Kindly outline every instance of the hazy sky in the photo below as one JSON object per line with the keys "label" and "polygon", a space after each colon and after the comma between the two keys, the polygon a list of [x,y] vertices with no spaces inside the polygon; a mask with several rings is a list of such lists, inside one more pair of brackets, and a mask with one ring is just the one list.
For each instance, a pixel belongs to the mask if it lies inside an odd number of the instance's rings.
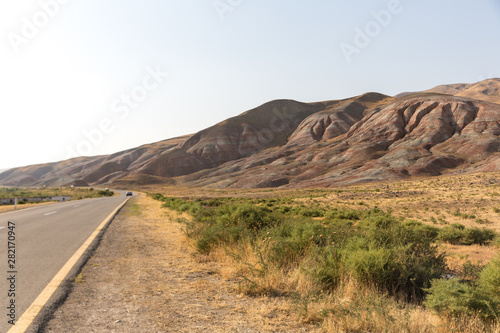
{"label": "hazy sky", "polygon": [[0,169],[38,163],[58,161],[70,156],[106,154],[181,135],[192,133],[274,99],[293,99],[306,102],[344,98],[371,91],[392,95],[401,92],[427,89],[440,84],[478,81],[491,77],[500,77],[500,5],[498,0],[382,0],[280,0],[18,0],[0,2],[0,107],[2,112]]}

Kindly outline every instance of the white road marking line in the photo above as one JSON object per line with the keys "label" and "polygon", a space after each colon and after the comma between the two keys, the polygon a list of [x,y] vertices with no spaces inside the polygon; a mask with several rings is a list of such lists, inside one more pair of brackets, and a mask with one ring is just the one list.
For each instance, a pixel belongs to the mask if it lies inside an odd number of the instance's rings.
{"label": "white road marking line", "polygon": [[48,216],[54,214],[58,213],[56,212],[58,211],[53,211],[55,212],[52,212],[44,214],[44,216]]}
{"label": "white road marking line", "polygon": [[0,230],[6,228],[4,227],[0,227]]}

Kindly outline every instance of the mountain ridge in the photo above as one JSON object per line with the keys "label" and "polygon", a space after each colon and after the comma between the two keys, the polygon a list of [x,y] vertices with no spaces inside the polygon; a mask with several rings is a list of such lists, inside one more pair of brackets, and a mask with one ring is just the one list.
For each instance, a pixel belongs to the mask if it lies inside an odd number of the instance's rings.
{"label": "mountain ridge", "polygon": [[130,186],[134,185],[159,184],[212,187],[327,187],[364,182],[456,173],[500,170],[500,79],[489,79],[478,83],[442,85],[425,91],[389,96],[372,92],[345,99],[308,103],[291,100],[273,100],[193,134],[161,141],[109,155],[90,157],[80,157],[64,161],[11,169],[0,173],[0,185],[13,186],[58,186],[72,184],[95,185],[102,184]]}

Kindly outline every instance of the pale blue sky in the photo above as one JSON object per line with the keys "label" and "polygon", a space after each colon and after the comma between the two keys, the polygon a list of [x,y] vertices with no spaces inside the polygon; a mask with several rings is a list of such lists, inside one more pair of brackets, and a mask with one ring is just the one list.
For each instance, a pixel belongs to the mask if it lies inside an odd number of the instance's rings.
{"label": "pale blue sky", "polygon": [[[285,98],[308,102],[351,97],[371,90],[391,95],[406,91],[421,90],[448,83],[474,82],[491,77],[500,77],[500,5],[498,0],[399,0],[322,1],[288,0],[135,0],[20,0],[0,3],[0,26],[2,38],[0,45],[0,105],[2,113],[0,169],[30,164],[62,160],[73,153],[106,154],[197,131],[271,100]],[[137,99],[127,106],[121,99],[133,92]],[[158,76],[156,82],[150,75],[151,71],[168,72],[168,77]],[[341,45],[358,49],[346,58]],[[360,29],[366,36],[359,36]]]}

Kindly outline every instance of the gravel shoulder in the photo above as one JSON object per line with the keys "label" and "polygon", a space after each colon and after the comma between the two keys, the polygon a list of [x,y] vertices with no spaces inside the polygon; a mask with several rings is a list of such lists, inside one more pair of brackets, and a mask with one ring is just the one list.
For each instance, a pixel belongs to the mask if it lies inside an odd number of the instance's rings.
{"label": "gravel shoulder", "polygon": [[133,197],[108,228],[99,246],[74,281],[70,293],[41,331],[58,333],[97,332],[314,332],[314,327],[299,323],[296,315],[291,313],[289,302],[279,298],[251,298],[235,292],[235,281],[224,278],[218,273],[225,268],[212,261],[200,260],[186,241],[179,225],[160,207],[160,203],[144,196]]}

